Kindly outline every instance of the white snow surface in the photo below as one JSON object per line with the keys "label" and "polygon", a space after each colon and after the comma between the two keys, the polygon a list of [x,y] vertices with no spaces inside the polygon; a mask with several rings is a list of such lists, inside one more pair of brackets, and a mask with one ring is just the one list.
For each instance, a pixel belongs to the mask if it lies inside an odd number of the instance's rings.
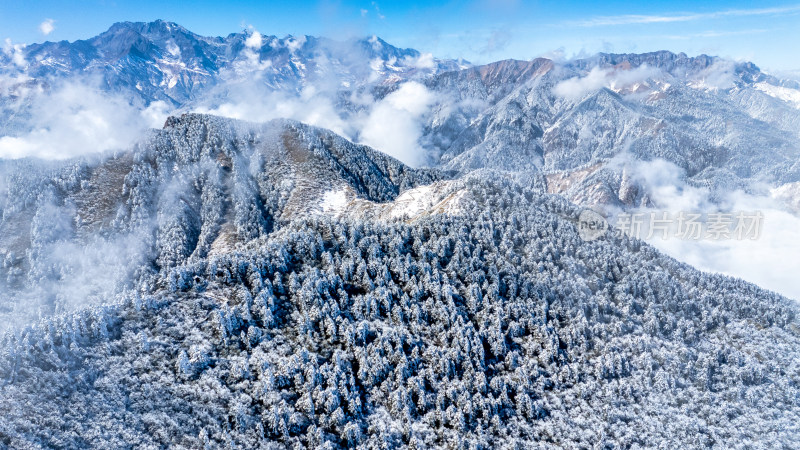
{"label": "white snow surface", "polygon": [[357,197],[355,192],[348,186],[329,190],[322,195],[316,213],[340,217],[357,214],[367,214],[379,220],[384,220],[388,221],[400,219],[413,220],[429,215],[439,214],[448,215],[455,215],[459,213],[465,197],[465,189],[453,190],[453,181],[442,181],[404,191],[392,202],[378,203],[363,199]]}

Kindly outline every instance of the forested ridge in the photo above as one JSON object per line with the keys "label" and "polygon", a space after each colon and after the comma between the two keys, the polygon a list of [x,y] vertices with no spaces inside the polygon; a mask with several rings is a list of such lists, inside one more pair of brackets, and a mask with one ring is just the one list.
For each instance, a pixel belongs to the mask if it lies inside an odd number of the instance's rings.
{"label": "forested ridge", "polygon": [[364,221],[356,217],[334,218],[321,214],[281,217],[271,229],[243,237],[227,252],[160,262],[109,303],[50,318],[4,337],[0,359],[0,444],[13,448],[138,447],[232,448],[283,447],[449,448],[542,447],[792,447],[798,438],[798,308],[789,300],[737,279],[703,273],[663,255],[640,241],[610,234],[591,243],[581,240],[574,224],[580,209],[538,187],[526,187],[498,172],[478,171],[454,183],[449,189],[466,191],[457,214],[434,214],[413,220]]}

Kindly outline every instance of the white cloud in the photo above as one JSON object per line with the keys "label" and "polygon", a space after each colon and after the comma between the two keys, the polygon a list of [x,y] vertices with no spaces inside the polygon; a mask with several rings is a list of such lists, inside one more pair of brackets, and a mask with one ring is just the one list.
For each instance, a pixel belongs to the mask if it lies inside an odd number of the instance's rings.
{"label": "white cloud", "polygon": [[348,139],[356,141],[384,152],[409,165],[416,166],[425,162],[424,151],[417,142],[422,134],[422,120],[428,113],[436,97],[423,85],[416,82],[407,82],[378,102],[372,96],[355,92],[349,100],[353,104],[358,106],[358,112],[349,113],[343,112],[336,107],[338,86],[307,85],[297,94],[289,92],[275,91],[256,80],[238,82],[225,85],[225,100],[217,103],[209,103],[195,108],[193,111],[254,122],[264,122],[279,118],[287,118],[328,129]]}
{"label": "white cloud", "polygon": [[703,13],[694,13],[674,15],[638,15],[634,14],[611,16],[599,16],[587,20],[569,21],[562,25],[585,27],[629,25],[634,24],[644,24],[667,23],[683,22],[705,20],[711,20],[726,17],[741,17],[765,15],[776,15],[796,12],[800,11],[800,5],[792,5],[794,6],[751,9],[737,9]]}
{"label": "white cloud", "polygon": [[257,50],[261,48],[262,44],[262,36],[260,32],[255,29],[245,40],[245,46],[251,49]]}
{"label": "white cloud", "polygon": [[0,158],[10,158],[37,157],[47,159],[64,159],[80,155],[118,149],[126,149],[142,136],[143,131],[150,127],[162,127],[168,108],[164,102],[156,102],[144,110],[139,110],[120,97],[103,93],[90,83],[72,81],[54,86],[51,91],[32,94],[29,100],[31,119],[27,131],[19,134],[0,137]]}
{"label": "white cloud", "polygon": [[[272,67],[272,62],[269,60],[261,60],[260,50],[264,43],[264,39],[262,34],[251,26],[249,26],[250,33],[244,41],[245,47],[241,53],[242,58],[236,60],[233,64],[235,74],[240,75],[250,73],[253,78],[260,78],[264,71]],[[231,74],[222,74],[223,78]]]}
{"label": "white cloud", "polygon": [[47,18],[49,19],[45,19],[39,26],[39,30],[45,37],[53,32],[55,28],[54,24],[55,20]]}
{"label": "white cloud", "polygon": [[141,115],[146,124],[149,128],[162,128],[166,120],[169,116],[172,110],[172,109],[165,101],[153,101],[149,106],[142,110]]}
{"label": "white cloud", "polygon": [[291,52],[295,52],[301,49],[306,42],[306,36],[300,36],[298,37],[290,37],[286,42],[286,46]]}
{"label": "white cloud", "polygon": [[[800,266],[797,256],[800,252],[800,240],[797,235],[800,228],[800,218],[784,210],[780,202],[768,197],[748,195],[738,191],[724,197],[720,203],[711,202],[708,189],[692,187],[686,183],[684,170],[662,159],[649,162],[633,161],[626,162],[628,171],[645,187],[655,205],[655,209],[641,211],[645,213],[667,211],[673,219],[680,211],[698,213],[729,212],[733,214],[760,212],[763,216],[761,232],[758,239],[685,240],[674,237],[664,240],[658,237],[646,241],[669,255],[699,269],[738,277],[796,300],[800,300],[800,284],[796,279]],[[725,205],[724,211],[719,205]]]}
{"label": "white cloud", "polygon": [[407,57],[405,58],[404,63],[408,66],[420,69],[434,69],[436,66],[434,57],[432,53],[421,53],[417,58]]}
{"label": "white cloud", "polygon": [[25,44],[13,44],[10,38],[5,38],[3,45],[3,53],[11,59],[11,60],[16,66],[24,68],[27,64],[27,63],[24,57],[24,52]]}
{"label": "white cloud", "polygon": [[552,91],[558,96],[572,100],[576,100],[582,97],[588,93],[599,89],[603,87],[608,83],[607,79],[609,75],[609,71],[595,67],[585,77],[576,77],[559,82]]}
{"label": "white cloud", "polygon": [[391,93],[373,107],[366,119],[360,133],[361,142],[386,153],[411,166],[418,166],[424,162],[424,152],[418,142],[422,132],[421,119],[429,110],[435,99],[433,94],[422,84],[415,82],[408,82],[403,84],[395,91]]}
{"label": "white cloud", "polygon": [[226,100],[220,103],[202,105],[195,108],[194,112],[205,113],[254,122],[264,122],[279,118],[286,118],[329,129],[351,140],[355,132],[351,123],[341,117],[334,104],[335,95],[314,86],[308,86],[302,89],[299,94],[295,94],[287,92],[275,91],[264,85],[255,80],[236,83],[231,83],[226,86]]}
{"label": "white cloud", "polygon": [[733,88],[735,79],[735,62],[726,60],[718,60],[711,65],[700,72],[690,84],[695,87],[709,89],[719,89],[723,90]]}
{"label": "white cloud", "polygon": [[800,241],[797,230],[800,230],[800,218],[780,209],[767,198],[738,194],[731,197],[734,216],[740,212],[748,213],[759,211],[763,216],[760,238],[755,240],[745,239],[704,240],[654,239],[649,242],[669,255],[686,262],[702,270],[717,272],[741,278],[796,300],[800,300],[800,284],[796,279],[800,264],[796,258],[800,251]]}
{"label": "white cloud", "polygon": [[[22,72],[17,74],[0,74],[0,98],[4,98],[4,101],[9,102],[9,106],[19,107],[26,102],[29,96],[40,92],[42,88],[40,84],[34,83],[30,83],[33,79]],[[11,98],[16,98],[16,101],[12,101]]]}
{"label": "white cloud", "polygon": [[594,67],[585,77],[576,77],[559,82],[554,88],[553,91],[556,95],[569,100],[578,100],[588,94],[604,87],[615,89],[619,89],[657,77],[662,75],[661,69],[656,68],[643,65],[633,69],[627,70]]}

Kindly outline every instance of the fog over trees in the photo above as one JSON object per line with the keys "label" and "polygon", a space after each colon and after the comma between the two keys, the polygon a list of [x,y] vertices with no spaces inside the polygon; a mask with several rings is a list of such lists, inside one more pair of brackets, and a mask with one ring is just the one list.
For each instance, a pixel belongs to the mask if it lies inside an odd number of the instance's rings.
{"label": "fog over trees", "polygon": [[[140,447],[216,448],[301,447],[325,448],[668,447],[792,447],[800,434],[798,306],[788,299],[738,279],[701,272],[664,255],[643,242],[611,233],[591,242],[580,239],[576,224],[581,208],[546,190],[542,179],[480,169],[455,180],[441,171],[412,169],[367,147],[355,145],[329,132],[284,120],[258,126],[207,116],[189,115],[171,120],[133,150],[104,158],[51,163],[23,160],[0,165],[10,175],[2,199],[2,315],[16,321],[0,342],[0,445],[11,448]],[[422,215],[372,219],[370,205],[392,204],[404,191],[443,180],[439,197],[460,199],[447,211],[433,206]],[[333,188],[353,193],[360,214],[332,215],[314,206]],[[31,312],[22,300],[45,299]]]}

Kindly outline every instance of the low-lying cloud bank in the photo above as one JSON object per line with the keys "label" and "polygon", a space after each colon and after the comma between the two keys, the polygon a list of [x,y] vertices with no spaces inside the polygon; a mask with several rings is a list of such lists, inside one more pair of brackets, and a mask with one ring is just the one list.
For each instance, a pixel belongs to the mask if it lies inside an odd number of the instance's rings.
{"label": "low-lying cloud bank", "polygon": [[636,68],[628,70],[613,68],[607,68],[593,67],[586,76],[572,78],[559,82],[554,86],[553,91],[557,96],[573,101],[578,100],[591,93],[603,88],[617,89],[646,81],[651,78],[662,76],[663,72],[657,68],[642,65]]}
{"label": "low-lying cloud bank", "polygon": [[128,148],[149,128],[161,127],[169,112],[167,104],[160,101],[154,102],[144,109],[137,108],[122,96],[104,93],[92,81],[70,80],[56,85],[48,89],[28,90],[20,101],[25,102],[20,109],[27,117],[17,134],[0,137],[0,158],[14,159],[28,157],[47,159],[66,159],[81,155]]}
{"label": "low-lying cloud bank", "polygon": [[418,142],[422,135],[422,119],[430,112],[430,108],[435,100],[435,95],[422,84],[415,82],[409,82],[404,84],[380,101],[374,104],[365,119],[359,121],[361,125],[360,136],[361,142],[378,149],[409,165],[416,167],[425,162],[425,154]]}
{"label": "low-lying cloud bank", "polygon": [[684,170],[666,161],[658,160],[650,162],[626,161],[627,169],[646,189],[655,205],[655,209],[640,209],[649,218],[649,213],[655,212],[659,218],[661,212],[668,212],[673,219],[680,211],[705,214],[714,213],[749,213],[760,212],[763,217],[758,239],[710,239],[686,240],[675,237],[664,239],[657,236],[647,240],[650,244],[669,255],[702,270],[720,273],[740,278],[800,301],[800,284],[797,280],[797,259],[800,254],[800,218],[786,210],[783,204],[769,196],[748,194],[739,190],[725,194],[719,201],[712,201],[709,189],[687,185]]}
{"label": "low-lying cloud bank", "polygon": [[[343,112],[336,104],[335,94],[319,90],[314,86],[307,86],[299,94],[270,90],[267,86],[247,85],[228,86],[229,95],[225,102],[188,108],[192,111],[255,122],[264,122],[278,118],[287,118],[329,129],[349,139],[372,147],[415,167],[426,163],[425,152],[418,142],[421,136],[425,117],[429,112],[436,96],[423,85],[414,81],[401,84],[395,91],[380,99],[363,96],[352,99],[357,110]],[[13,159],[30,157],[57,160],[106,151],[126,149],[139,139],[148,128],[160,128],[170,113],[177,112],[163,101],[157,101],[142,109],[132,106],[124,97],[106,94],[87,83],[71,81],[63,84],[48,92],[30,93],[27,113],[30,117],[22,127],[24,131],[12,135],[0,136],[0,158]]]}
{"label": "low-lying cloud bank", "polygon": [[275,91],[259,83],[247,82],[226,85],[227,99],[216,105],[203,105],[193,108],[194,112],[205,113],[255,122],[263,122],[278,118],[287,118],[329,129],[355,142],[370,146],[414,167],[427,163],[425,151],[419,144],[426,118],[436,99],[435,94],[417,81],[409,81],[402,84],[383,98],[374,98],[370,93],[352,93],[345,99],[349,106],[343,108],[339,91],[332,91],[326,86],[307,85],[299,92]]}

